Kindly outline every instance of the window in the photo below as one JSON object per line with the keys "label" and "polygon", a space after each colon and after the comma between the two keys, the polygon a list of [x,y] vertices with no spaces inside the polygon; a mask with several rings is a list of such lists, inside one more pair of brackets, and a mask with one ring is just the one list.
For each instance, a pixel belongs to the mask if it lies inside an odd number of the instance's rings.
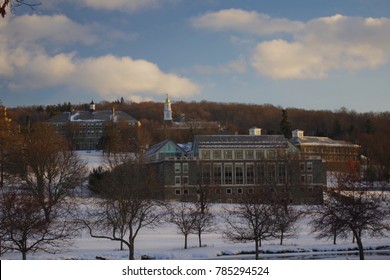
{"label": "window", "polygon": [[183,169],[183,173],[188,173],[189,169],[189,167],[188,163],[183,163],[183,167],[182,165]]}
{"label": "window", "polygon": [[243,194],[243,189],[242,188],[238,188],[237,191],[238,194]]}
{"label": "window", "polygon": [[276,176],[275,176],[276,171],[276,167],[275,163],[268,163],[267,168],[267,181],[270,182],[275,182]]}
{"label": "window", "polygon": [[232,194],[232,189],[231,188],[227,188],[226,190],[226,194]]}
{"label": "window", "polygon": [[203,164],[202,167],[202,183],[208,185],[206,184],[210,184],[211,180],[211,172],[210,174],[211,169],[211,165],[209,164]]}
{"label": "window", "polygon": [[222,168],[221,164],[214,164],[213,167],[213,180],[214,184],[220,185],[222,181]]}
{"label": "window", "polygon": [[235,168],[235,172],[236,184],[242,184],[244,183],[243,176],[243,165],[236,165]]}
{"label": "window", "polygon": [[307,170],[308,172],[312,172],[313,167],[312,162],[307,162]]}
{"label": "window", "polygon": [[184,185],[188,185],[189,181],[189,180],[188,176],[183,176],[182,179],[182,184]]}
{"label": "window", "polygon": [[305,183],[306,181],[305,175],[302,175],[300,176],[301,180],[300,178],[301,182],[301,183]]}
{"label": "window", "polygon": [[254,190],[253,188],[249,188],[248,190],[248,194],[253,194]]}
{"label": "window", "polygon": [[201,154],[202,159],[210,159],[210,150],[203,150],[202,149]]}
{"label": "window", "polygon": [[254,151],[252,150],[246,150],[245,153],[245,158],[250,160],[253,159],[254,159]]}
{"label": "window", "polygon": [[308,184],[312,184],[313,182],[313,176],[311,175],[307,175],[307,182]]}
{"label": "window", "polygon": [[234,155],[235,153],[235,159],[239,159],[239,160],[243,159],[243,151],[241,150],[235,150]]}
{"label": "window", "polygon": [[300,163],[300,171],[303,172],[305,171],[305,163]]}
{"label": "window", "polygon": [[175,185],[180,185],[181,183],[181,177],[179,176],[175,176]]}
{"label": "window", "polygon": [[181,190],[179,189],[175,189],[175,195],[181,195]]}
{"label": "window", "polygon": [[263,163],[259,163],[261,164],[257,164],[257,183],[260,184],[264,184],[265,180],[265,164]]}
{"label": "window", "polygon": [[285,184],[286,182],[286,167],[285,163],[279,163],[278,166],[278,183],[281,184]]}
{"label": "window", "polygon": [[252,164],[247,164],[246,167],[246,183],[248,184],[252,184],[256,183],[254,181],[254,165]]}
{"label": "window", "polygon": [[186,190],[183,190],[183,194],[186,195],[190,194],[189,193],[188,189],[184,189]]}
{"label": "window", "polygon": [[276,158],[275,157],[275,151],[273,150],[269,150],[267,154],[267,158],[272,159]]}
{"label": "window", "polygon": [[219,160],[223,157],[222,156],[221,150],[213,150],[213,159]]}
{"label": "window", "polygon": [[175,169],[175,173],[181,173],[181,164],[179,163],[175,163],[175,167],[174,165]]}
{"label": "window", "polygon": [[232,150],[225,150],[224,153],[224,159],[232,159],[233,158],[232,154]]}
{"label": "window", "polygon": [[265,155],[264,150],[256,150],[256,159],[264,159],[265,157]]}
{"label": "window", "polygon": [[232,184],[233,182],[233,170],[232,165],[225,165],[224,168],[224,183],[227,184]]}

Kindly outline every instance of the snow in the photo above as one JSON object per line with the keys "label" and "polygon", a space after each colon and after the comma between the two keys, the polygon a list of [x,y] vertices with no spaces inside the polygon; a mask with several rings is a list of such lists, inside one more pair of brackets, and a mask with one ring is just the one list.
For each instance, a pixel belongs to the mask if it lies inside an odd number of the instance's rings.
{"label": "snow", "polygon": [[[137,260],[146,255],[154,259],[163,260],[221,259],[254,259],[254,243],[239,243],[233,244],[222,238],[221,230],[224,226],[220,218],[216,220],[218,231],[211,233],[205,233],[202,238],[203,248],[198,247],[198,240],[196,235],[190,235],[188,239],[188,249],[184,249],[184,237],[178,233],[174,225],[164,222],[155,229],[142,229],[135,243],[135,255]],[[352,235],[345,240],[337,239],[338,245],[333,245],[332,240],[317,240],[314,235],[310,233],[310,228],[308,224],[309,218],[304,218],[299,222],[297,238],[284,240],[284,245],[280,245],[277,239],[262,241],[260,258],[267,259],[359,259],[357,245],[352,243]],[[120,242],[91,238],[87,232],[83,231],[74,241],[74,245],[59,253],[51,254],[40,252],[26,255],[28,259],[45,260],[53,259],[60,260],[68,259],[85,260],[90,260],[102,257],[107,259],[124,260],[128,259],[128,250],[120,251]],[[382,238],[371,238],[363,235],[363,243],[366,249],[365,255],[366,259],[385,260],[390,260],[390,236]],[[86,161],[90,170],[104,163],[101,151],[78,151],[80,158]],[[78,199],[81,205],[88,205],[97,198],[92,196],[84,185],[82,195]],[[223,212],[225,207],[232,207],[232,205],[214,204],[211,211],[218,216]],[[0,259],[20,259],[21,255],[17,252],[10,252],[1,256]]]}

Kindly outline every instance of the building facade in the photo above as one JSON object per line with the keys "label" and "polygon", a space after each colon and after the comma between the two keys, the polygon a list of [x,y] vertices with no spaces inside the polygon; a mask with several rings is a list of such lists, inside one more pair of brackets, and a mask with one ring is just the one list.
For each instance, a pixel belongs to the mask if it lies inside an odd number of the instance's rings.
{"label": "building facade", "polygon": [[299,150],[282,136],[268,135],[208,135],[195,137],[193,143],[185,145],[179,145],[168,140],[151,147],[145,154],[145,159],[147,163],[154,165],[166,200],[183,200],[194,201],[201,195],[207,195],[209,201],[227,203],[238,203],[247,195],[258,195],[264,203],[283,202],[294,204],[322,204],[322,195],[323,189],[326,185],[326,174],[322,159],[301,159]]}
{"label": "building facade", "polygon": [[101,149],[101,140],[104,135],[104,131],[107,124],[113,124],[124,123],[125,125],[134,126],[139,125],[139,122],[131,116],[121,111],[117,111],[113,108],[110,110],[96,110],[96,105],[92,100],[89,111],[64,112],[55,116],[48,120],[48,123],[52,124],[56,131],[71,140],[77,150],[96,150]]}
{"label": "building facade", "polygon": [[296,129],[297,130],[292,131],[292,137],[289,141],[293,144],[300,150],[301,157],[311,159],[322,158],[326,163],[326,167],[328,171],[347,171],[349,162],[356,162],[360,160],[361,146],[343,141],[334,140],[327,137],[305,136],[304,131]]}

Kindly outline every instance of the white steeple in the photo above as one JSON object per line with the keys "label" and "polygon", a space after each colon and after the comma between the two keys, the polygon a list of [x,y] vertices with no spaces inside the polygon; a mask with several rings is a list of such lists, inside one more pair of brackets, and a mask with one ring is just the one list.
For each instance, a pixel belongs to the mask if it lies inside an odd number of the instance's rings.
{"label": "white steeple", "polygon": [[167,97],[165,101],[164,108],[164,121],[169,122],[173,121],[172,120],[172,115],[171,102],[167,94]]}

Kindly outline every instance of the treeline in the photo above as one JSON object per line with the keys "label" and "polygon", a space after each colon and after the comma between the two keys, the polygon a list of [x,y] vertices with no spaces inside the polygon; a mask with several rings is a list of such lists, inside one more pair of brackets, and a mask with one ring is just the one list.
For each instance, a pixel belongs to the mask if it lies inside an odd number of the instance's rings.
{"label": "treeline", "polygon": [[[335,111],[325,110],[308,110],[296,108],[283,108],[268,104],[261,104],[222,103],[205,101],[197,102],[180,102],[172,103],[173,118],[178,120],[184,116],[186,120],[207,121],[218,121],[225,132],[244,134],[248,134],[248,129],[255,126],[262,128],[264,134],[285,134],[290,129],[299,129],[304,130],[306,136],[326,136],[334,139],[343,140],[362,145],[364,154],[376,163],[388,168],[390,164],[390,112],[371,112],[361,113],[343,108]],[[97,104],[97,110],[104,109],[110,109],[114,106],[116,110],[124,111],[142,122],[142,127],[150,133],[150,145],[156,143],[167,137],[183,142],[191,140],[191,132],[179,137],[179,133],[165,133],[160,129],[163,123],[163,102],[126,102],[123,98],[114,102],[101,102]],[[85,110],[89,109],[89,103],[74,105],[69,103],[57,104],[58,105],[21,107],[10,109],[10,116],[21,125],[29,122],[44,121],[61,112],[75,110]]]}

